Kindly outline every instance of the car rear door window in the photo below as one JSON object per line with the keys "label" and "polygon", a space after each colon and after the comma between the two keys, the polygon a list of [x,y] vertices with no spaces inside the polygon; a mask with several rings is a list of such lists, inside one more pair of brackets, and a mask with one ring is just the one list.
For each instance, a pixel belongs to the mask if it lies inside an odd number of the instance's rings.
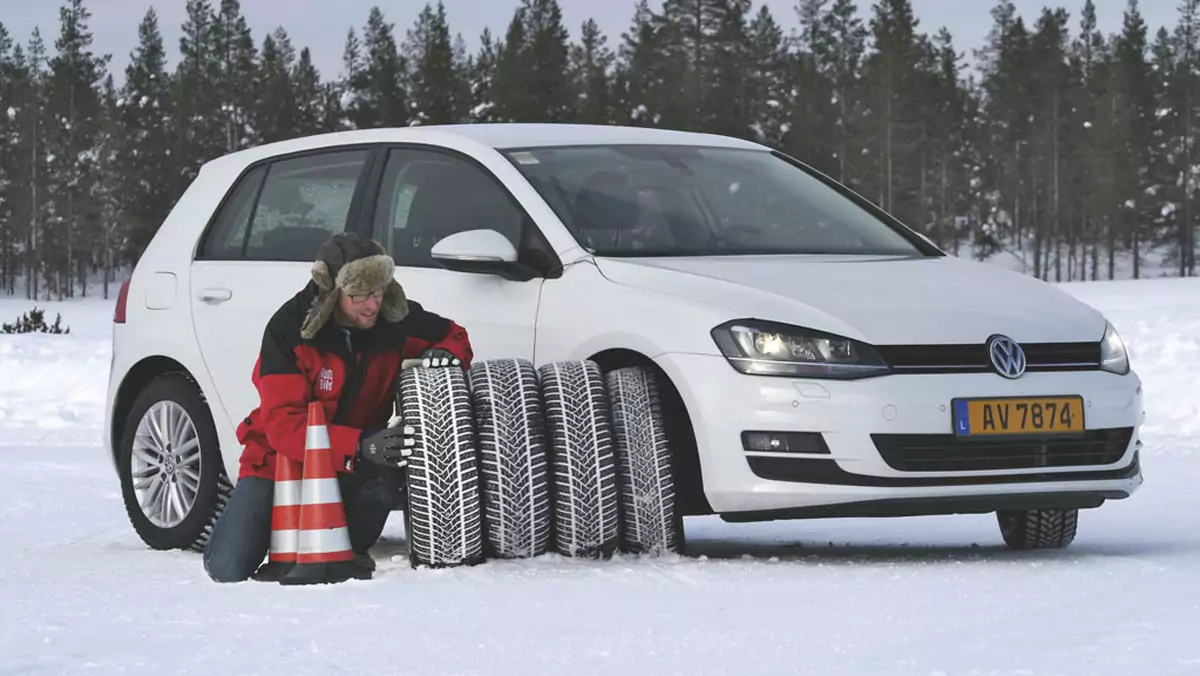
{"label": "car rear door window", "polygon": [[239,183],[214,223],[214,229],[206,241],[204,252],[206,258],[283,261],[308,261],[313,259],[320,244],[334,234],[345,231],[352,201],[370,152],[367,148],[307,154],[284,159],[253,169]]}

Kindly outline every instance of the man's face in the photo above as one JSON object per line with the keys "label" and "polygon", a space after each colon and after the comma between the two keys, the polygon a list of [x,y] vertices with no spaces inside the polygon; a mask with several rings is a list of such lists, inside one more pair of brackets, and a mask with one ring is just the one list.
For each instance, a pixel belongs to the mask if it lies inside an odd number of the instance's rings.
{"label": "man's face", "polygon": [[377,321],[384,292],[382,288],[372,293],[359,295],[350,295],[343,292],[339,292],[339,312],[345,325],[365,330],[372,328]]}

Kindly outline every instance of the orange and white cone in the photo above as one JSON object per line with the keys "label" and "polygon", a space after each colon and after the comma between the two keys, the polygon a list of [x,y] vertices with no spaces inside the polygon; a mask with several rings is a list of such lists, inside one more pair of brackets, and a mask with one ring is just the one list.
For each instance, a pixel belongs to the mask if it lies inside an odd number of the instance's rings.
{"label": "orange and white cone", "polygon": [[290,571],[296,562],[301,504],[302,464],[282,454],[277,454],[269,559],[254,575],[254,579],[261,581],[278,581]]}
{"label": "orange and white cone", "polygon": [[323,409],[319,403],[313,402],[309,404],[306,443],[306,449],[301,486],[300,507],[295,564],[289,572],[280,582],[285,585],[335,583],[362,576],[362,572],[353,562],[354,555],[351,547],[340,489],[331,454],[331,445]]}

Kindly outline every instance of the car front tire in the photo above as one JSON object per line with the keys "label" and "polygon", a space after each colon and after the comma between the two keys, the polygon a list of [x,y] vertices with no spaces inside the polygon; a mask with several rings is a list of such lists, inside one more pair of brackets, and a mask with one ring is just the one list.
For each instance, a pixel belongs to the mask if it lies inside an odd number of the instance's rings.
{"label": "car front tire", "polygon": [[157,550],[186,549],[203,551],[217,519],[226,505],[233,488],[224,471],[217,434],[207,403],[195,382],[183,373],[168,373],[155,377],[136,398],[126,419],[117,460],[123,500],[128,517],[139,536],[150,547]]}
{"label": "car front tire", "polygon": [[607,372],[606,378],[610,401],[622,503],[622,549],[630,553],[657,555],[668,553],[682,553],[684,539],[682,520],[677,511],[671,450],[655,375],[644,368],[635,366]]}
{"label": "car front tire", "polygon": [[1014,550],[1059,549],[1065,548],[1072,543],[1076,535],[1078,519],[1078,509],[1045,509],[1025,511],[998,511],[997,517],[1002,536],[1007,546]]}

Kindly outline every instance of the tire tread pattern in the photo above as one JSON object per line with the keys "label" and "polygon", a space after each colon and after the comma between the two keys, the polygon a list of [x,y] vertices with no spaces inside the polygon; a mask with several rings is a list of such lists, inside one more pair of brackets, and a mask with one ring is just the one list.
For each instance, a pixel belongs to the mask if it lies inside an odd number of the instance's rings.
{"label": "tire tread pattern", "polygon": [[414,443],[407,470],[409,560],[412,566],[444,567],[479,564],[483,559],[483,543],[477,462],[470,397],[464,372],[457,368],[412,368],[404,371],[400,376],[399,405],[404,425],[412,426]]}
{"label": "tire tread pattern", "polygon": [[551,450],[554,485],[554,538],[556,551],[563,556],[599,558],[615,553],[619,542],[620,510],[612,434],[607,397],[603,376],[597,364],[591,361],[564,361],[545,364],[538,371],[545,411],[547,436]]}
{"label": "tire tread pattern", "polygon": [[468,374],[478,443],[487,552],[489,557],[506,558],[525,558],[538,556],[549,551],[552,530],[551,503],[544,419],[537,372],[529,361],[521,359],[496,359],[474,363]]}
{"label": "tire tread pattern", "polygon": [[1004,540],[1010,548],[1022,550],[1043,549],[1058,549],[1065,548],[1071,544],[1076,536],[1078,523],[1078,509],[1046,509],[1015,512],[1001,512],[997,514]]}
{"label": "tire tread pattern", "polygon": [[637,366],[610,371],[605,376],[609,394],[622,501],[623,549],[630,552],[657,555],[679,551],[681,544],[677,528],[681,527],[676,517],[675,492],[672,471],[672,457],[660,404],[657,383],[652,373]]}

